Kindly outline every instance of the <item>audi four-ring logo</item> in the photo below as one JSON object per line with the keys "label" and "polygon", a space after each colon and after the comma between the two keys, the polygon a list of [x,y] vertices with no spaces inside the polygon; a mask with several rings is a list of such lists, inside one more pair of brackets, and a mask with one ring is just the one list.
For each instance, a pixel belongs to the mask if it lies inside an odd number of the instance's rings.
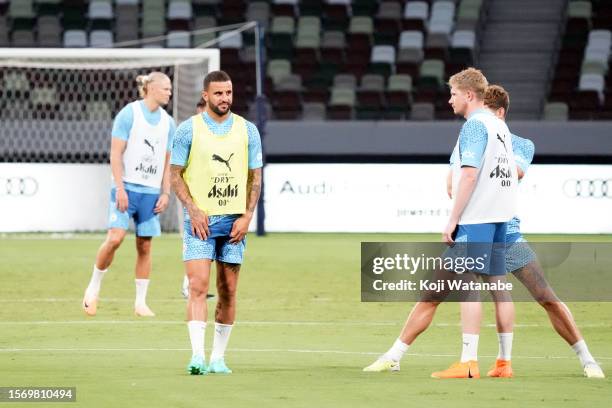
{"label": "audi four-ring logo", "polygon": [[29,197],[34,195],[38,192],[39,186],[37,180],[32,177],[0,177],[0,196],[24,196]]}
{"label": "audi four-ring logo", "polygon": [[612,198],[612,191],[609,190],[612,185],[612,179],[571,179],[566,181],[563,186],[564,193],[569,197],[574,198]]}

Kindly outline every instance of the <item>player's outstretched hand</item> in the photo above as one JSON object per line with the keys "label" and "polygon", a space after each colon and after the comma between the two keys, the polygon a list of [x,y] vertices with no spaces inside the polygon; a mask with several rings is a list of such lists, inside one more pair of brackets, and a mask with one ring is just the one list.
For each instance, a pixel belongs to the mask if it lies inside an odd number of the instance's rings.
{"label": "player's outstretched hand", "polygon": [[233,224],[232,229],[230,233],[230,238],[229,243],[238,243],[246,236],[251,219],[252,218],[246,215],[242,215],[242,216],[235,220]]}
{"label": "player's outstretched hand", "polygon": [[454,241],[453,236],[454,232],[457,227],[457,221],[451,220],[449,220],[449,222],[443,232],[442,240],[447,244],[449,245],[449,246],[454,244]]}
{"label": "player's outstretched hand", "polygon": [[196,236],[202,240],[206,240],[209,234],[209,226],[208,228],[209,221],[208,216],[203,211],[198,208],[193,208],[195,209],[189,211],[191,222],[191,229],[192,235]]}
{"label": "player's outstretched hand", "polygon": [[169,194],[167,193],[161,193],[159,197],[154,208],[154,214],[158,214],[166,210],[169,204]]}
{"label": "player's outstretched hand", "polygon": [[128,196],[127,192],[123,189],[117,189],[116,192],[116,204],[117,208],[120,212],[124,212],[127,211],[129,203]]}

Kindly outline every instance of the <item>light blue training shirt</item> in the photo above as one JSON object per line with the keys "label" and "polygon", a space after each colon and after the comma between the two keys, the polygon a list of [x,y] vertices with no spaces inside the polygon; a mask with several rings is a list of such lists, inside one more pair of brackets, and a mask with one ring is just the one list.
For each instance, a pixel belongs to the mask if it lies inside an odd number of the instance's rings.
{"label": "light blue training shirt", "polygon": [[[112,137],[124,141],[128,141],[134,119],[133,111],[132,107],[128,104],[120,110],[114,119],[112,131]],[[161,107],[151,113],[142,100],[139,103],[145,119],[150,125],[155,126],[161,121]],[[133,183],[124,183],[125,189],[133,192],[153,194],[159,194],[161,189]],[[170,118],[167,147],[167,151],[171,152],[173,144],[173,138],[175,133],[176,127],[174,119]],[[113,188],[116,186],[113,181]]]}

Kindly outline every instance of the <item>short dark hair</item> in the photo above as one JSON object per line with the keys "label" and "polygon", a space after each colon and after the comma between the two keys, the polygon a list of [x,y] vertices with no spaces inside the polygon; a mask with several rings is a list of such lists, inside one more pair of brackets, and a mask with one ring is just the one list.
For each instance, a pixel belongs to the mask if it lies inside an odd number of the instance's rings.
{"label": "short dark hair", "polygon": [[231,81],[231,79],[229,75],[224,71],[220,70],[216,71],[213,71],[207,74],[204,80],[203,85],[204,90],[208,90],[208,88],[211,82],[224,82]]}
{"label": "short dark hair", "polygon": [[501,86],[497,85],[491,85],[487,87],[484,100],[485,104],[488,108],[496,110],[503,108],[508,113],[510,102],[509,95],[507,91]]}
{"label": "short dark hair", "polygon": [[203,98],[199,98],[201,99],[197,102],[196,107],[197,108],[204,108],[206,106],[206,102]]}

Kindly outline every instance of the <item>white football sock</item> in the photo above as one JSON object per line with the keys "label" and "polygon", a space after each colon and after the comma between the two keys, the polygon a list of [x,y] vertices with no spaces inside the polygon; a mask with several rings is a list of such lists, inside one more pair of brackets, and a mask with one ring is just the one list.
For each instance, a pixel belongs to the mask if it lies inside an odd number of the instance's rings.
{"label": "white football sock", "polygon": [[224,324],[215,322],[215,330],[213,342],[212,353],[211,351],[210,361],[215,361],[219,359],[223,359],[224,355],[229,339],[233,326],[233,325]]}
{"label": "white football sock", "polygon": [[90,282],[86,290],[86,297],[97,297],[99,294],[102,280],[104,276],[108,269],[102,270],[98,269],[94,263],[93,271]]}
{"label": "white football sock", "polygon": [[149,284],[150,280],[148,279],[135,279],[136,293],[135,306],[142,306],[146,305],[146,297]]}
{"label": "white football sock", "polygon": [[470,361],[478,361],[477,354],[478,350],[479,334],[473,334],[463,333],[462,338],[463,344],[461,358],[462,363]]}
{"label": "white football sock", "polygon": [[571,346],[577,355],[583,367],[588,363],[593,363],[595,362],[594,358],[589,351],[586,342],[583,340],[578,341],[578,342]]}
{"label": "white football sock", "polygon": [[192,348],[192,356],[202,356],[203,359],[204,357],[205,334],[206,322],[202,321],[197,321],[193,320],[188,322],[188,327],[190,340]]}
{"label": "white football sock", "polygon": [[398,338],[395,341],[391,348],[384,355],[392,360],[399,362],[410,346],[404,343]]}
{"label": "white football sock", "polygon": [[513,339],[513,332],[509,333],[498,333],[499,350],[498,354],[497,359],[509,361],[511,360],[512,347]]}

